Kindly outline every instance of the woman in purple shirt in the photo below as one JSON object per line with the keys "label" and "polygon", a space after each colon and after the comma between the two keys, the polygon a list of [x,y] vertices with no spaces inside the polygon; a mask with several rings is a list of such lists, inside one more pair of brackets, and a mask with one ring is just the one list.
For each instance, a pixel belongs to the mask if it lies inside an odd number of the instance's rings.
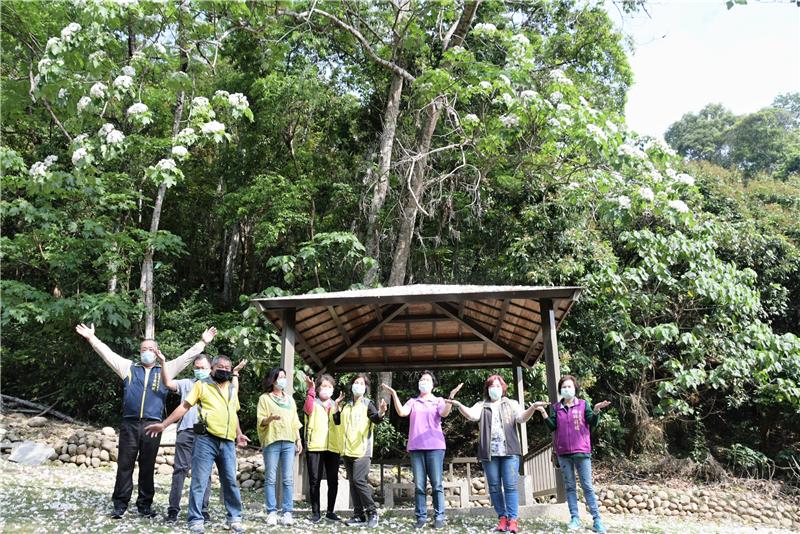
{"label": "woman in purple shirt", "polygon": [[[441,426],[441,420],[451,412],[451,406],[445,403],[444,399],[433,394],[436,383],[435,377],[431,371],[426,370],[421,372],[418,378],[419,395],[402,404],[395,390],[385,384],[381,386],[391,394],[395,409],[399,416],[410,418],[409,432],[407,448],[410,454],[415,488],[415,511],[417,520],[415,528],[420,529],[425,526],[427,519],[426,494],[427,479],[431,482],[434,512],[434,528],[443,528],[445,521],[444,509],[445,503],[443,485],[443,462],[445,450],[445,441]],[[461,387],[461,384],[451,392],[451,397],[455,395]]]}

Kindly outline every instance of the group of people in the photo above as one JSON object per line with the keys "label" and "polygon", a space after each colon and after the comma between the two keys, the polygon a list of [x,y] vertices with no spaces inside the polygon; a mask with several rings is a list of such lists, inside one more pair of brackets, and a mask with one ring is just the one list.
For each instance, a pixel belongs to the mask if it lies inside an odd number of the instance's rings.
{"label": "group of people", "polygon": [[[243,533],[241,497],[236,476],[236,446],[245,447],[249,441],[239,426],[238,374],[247,362],[241,361],[235,368],[225,355],[210,359],[202,353],[217,333],[213,326],[203,333],[201,340],[179,357],[167,362],[154,339],[141,342],[139,363],[119,356],[95,336],[94,325],[80,325],[75,328],[124,382],[123,419],[120,434],[116,482],[112,499],[114,519],[124,516],[131,497],[133,467],[138,455],[139,475],[137,510],[142,516],[153,517],[153,474],[161,433],[171,424],[178,422],[173,476],[166,521],[176,522],[185,478],[191,467],[188,518],[190,532],[202,533],[207,521],[211,470],[217,465],[229,530]],[[591,405],[579,397],[578,381],[571,375],[562,376],[558,385],[560,399],[557,403],[535,402],[526,409],[507,395],[507,386],[501,375],[490,375],[484,384],[482,398],[469,407],[455,398],[463,384],[459,384],[446,398],[435,396],[437,381],[432,371],[421,371],[417,383],[419,394],[403,403],[394,389],[382,383],[399,417],[409,417],[408,446],[415,488],[415,529],[427,526],[427,482],[432,489],[433,529],[445,527],[443,467],[446,446],[441,422],[455,407],[464,418],[479,424],[477,459],[482,463],[491,502],[498,517],[497,531],[518,532],[518,479],[522,447],[518,426],[526,423],[536,411],[554,435],[554,447],[563,476],[571,518],[568,528],[581,529],[577,496],[576,472],[593,519],[593,531],[605,532],[592,483],[590,432],[608,401]],[[306,377],[307,390],[301,423],[293,398],[287,393],[289,377],[284,369],[274,368],[265,376],[257,410],[257,427],[265,468],[264,492],[268,526],[293,524],[293,464],[305,445],[312,522],[342,521],[335,511],[340,461],[345,465],[353,511],[352,518],[342,522],[347,526],[378,527],[378,513],[369,479],[375,425],[382,421],[389,407],[384,399],[377,404],[366,396],[371,384],[367,375],[359,372],[351,378],[345,392],[333,397],[337,384],[332,376]],[[163,421],[164,403],[169,391],[181,393],[181,404]],[[174,379],[190,362],[194,362],[194,379]],[[327,479],[327,504],[324,517],[321,508],[321,481]],[[276,487],[279,470],[281,477],[281,502],[278,508]]]}

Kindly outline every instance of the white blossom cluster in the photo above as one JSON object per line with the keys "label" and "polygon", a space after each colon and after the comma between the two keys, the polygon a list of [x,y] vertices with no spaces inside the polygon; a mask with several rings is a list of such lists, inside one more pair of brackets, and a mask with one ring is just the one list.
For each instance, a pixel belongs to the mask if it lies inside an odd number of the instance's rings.
{"label": "white blossom cluster", "polygon": [[225,125],[218,121],[214,120],[201,125],[201,132],[208,135],[211,134],[224,133],[225,129]]}
{"label": "white blossom cluster", "polygon": [[58,160],[57,156],[53,155],[48,155],[44,161],[35,162],[30,168],[29,172],[34,179],[40,180],[46,177],[49,167],[53,165]]}
{"label": "white blossom cluster", "polygon": [[490,23],[479,23],[474,26],[473,31],[474,34],[479,35],[485,34],[486,35],[493,35],[497,33],[497,28],[494,24]]}
{"label": "white blossom cluster", "polygon": [[127,115],[137,115],[142,114],[148,112],[148,106],[143,103],[137,102],[130,106],[127,110]]}

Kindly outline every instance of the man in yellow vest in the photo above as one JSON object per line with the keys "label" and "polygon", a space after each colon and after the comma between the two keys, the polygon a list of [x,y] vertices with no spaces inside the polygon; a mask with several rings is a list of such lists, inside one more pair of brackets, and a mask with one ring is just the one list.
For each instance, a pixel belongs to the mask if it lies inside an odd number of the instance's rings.
{"label": "man in yellow vest", "polygon": [[246,446],[248,438],[241,433],[237,412],[239,408],[238,389],[231,381],[233,374],[231,360],[225,356],[217,356],[212,361],[210,379],[196,382],[192,390],[179,406],[162,423],[149,425],[145,429],[148,435],[158,435],[168,426],[179,419],[196,404],[200,405],[199,417],[201,421],[195,428],[195,439],[192,460],[192,476],[188,514],[189,527],[192,533],[200,534],[204,533],[204,518],[202,514],[202,503],[213,465],[217,464],[224,503],[227,511],[227,527],[235,533],[245,532],[242,523],[242,503],[236,474],[236,445]]}

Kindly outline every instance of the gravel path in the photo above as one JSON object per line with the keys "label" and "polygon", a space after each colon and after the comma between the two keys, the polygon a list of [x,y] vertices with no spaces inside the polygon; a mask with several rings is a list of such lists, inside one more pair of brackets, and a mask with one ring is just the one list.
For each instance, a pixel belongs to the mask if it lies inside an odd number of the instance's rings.
{"label": "gravel path", "polygon": [[[161,516],[155,519],[142,519],[131,513],[118,522],[109,518],[110,501],[114,480],[114,472],[110,469],[90,469],[61,466],[23,466],[0,459],[0,531],[5,532],[76,534],[85,532],[148,533],[186,532],[185,508],[176,527],[172,528],[163,523]],[[684,534],[707,532],[716,533],[789,533],[777,529],[705,524],[673,518],[622,517],[609,515],[605,519],[609,532]],[[267,532],[262,491],[245,491],[245,524],[250,532]],[[486,533],[492,530],[494,523],[489,517],[451,517],[443,533]],[[285,533],[340,533],[343,527],[329,524],[313,525],[306,519],[307,515],[301,508],[296,516],[297,522],[293,528],[273,527],[271,531]],[[409,534],[413,532],[411,518],[394,515],[390,512],[382,512],[378,534]],[[545,519],[521,521],[521,532],[542,534],[567,532],[562,522]],[[170,477],[158,475],[156,479],[156,509],[163,513],[166,509]],[[224,513],[216,488],[212,497],[211,512],[216,521],[206,532],[223,532]],[[591,532],[588,528],[581,532]]]}

